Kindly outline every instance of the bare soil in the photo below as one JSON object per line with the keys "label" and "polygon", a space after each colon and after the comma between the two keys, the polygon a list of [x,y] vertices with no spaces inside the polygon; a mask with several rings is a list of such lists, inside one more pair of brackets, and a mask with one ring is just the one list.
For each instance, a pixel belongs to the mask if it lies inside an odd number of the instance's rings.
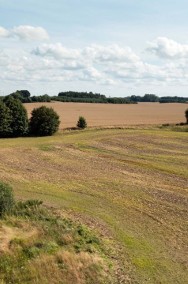
{"label": "bare soil", "polygon": [[64,128],[75,127],[79,116],[84,116],[88,122],[88,126],[92,127],[101,126],[145,125],[145,124],[150,125],[170,123],[174,123],[185,122],[185,111],[188,107],[188,104],[172,103],[163,104],[155,103],[144,103],[125,105],[101,104],[79,103],[72,103],[53,102],[49,103],[34,103],[24,104],[30,116],[31,111],[35,108],[45,105],[49,107],[53,107],[55,111],[59,114],[61,122],[60,128],[63,129]]}

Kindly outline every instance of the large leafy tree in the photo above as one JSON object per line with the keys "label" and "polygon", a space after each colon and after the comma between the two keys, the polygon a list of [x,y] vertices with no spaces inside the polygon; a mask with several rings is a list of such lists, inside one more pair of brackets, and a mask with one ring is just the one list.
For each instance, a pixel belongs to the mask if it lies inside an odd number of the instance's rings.
{"label": "large leafy tree", "polygon": [[8,137],[12,136],[12,132],[11,123],[12,120],[9,108],[6,106],[2,100],[0,100],[0,137]]}
{"label": "large leafy tree", "polygon": [[30,92],[27,90],[17,90],[17,91],[12,93],[9,95],[7,96],[12,96],[13,98],[18,99],[23,103],[27,103],[32,101],[30,96],[31,96]]}
{"label": "large leafy tree", "polygon": [[45,106],[41,106],[41,107],[33,109],[32,114],[29,125],[30,130],[30,134],[36,136],[50,136],[52,135],[58,130],[60,122],[58,114],[52,109],[54,108],[49,108]]}
{"label": "large leafy tree", "polygon": [[27,112],[25,108],[19,99],[16,99],[11,96],[7,97],[6,97],[4,101],[6,105],[10,112],[11,118],[11,122],[10,126],[12,130],[12,136],[15,137],[23,136],[27,135],[28,131],[28,119]]}

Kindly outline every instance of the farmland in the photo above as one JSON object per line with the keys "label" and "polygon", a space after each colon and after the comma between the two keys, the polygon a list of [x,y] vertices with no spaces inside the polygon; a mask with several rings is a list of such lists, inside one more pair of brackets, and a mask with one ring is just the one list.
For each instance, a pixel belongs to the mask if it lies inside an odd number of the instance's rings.
{"label": "farmland", "polygon": [[84,116],[87,120],[89,127],[104,126],[116,126],[148,124],[152,125],[155,124],[176,123],[185,121],[184,113],[188,106],[187,104],[170,103],[166,104],[152,103],[144,103],[124,105],[102,104],[75,103],[69,103],[54,102],[50,103],[36,103],[24,104],[29,113],[31,113],[32,109],[43,105],[49,106],[53,107],[55,111],[59,114],[61,122],[60,128],[62,129],[71,127],[75,127],[79,116]]}
{"label": "farmland", "polygon": [[[168,128],[162,129],[153,126],[140,128],[136,126],[122,129],[89,129],[85,131],[63,131],[52,137],[34,138],[0,139],[0,180],[12,184],[17,199],[36,199],[43,200],[46,205],[62,210],[63,214],[87,225],[97,232],[109,243],[109,247],[113,247],[118,266],[118,273],[122,283],[188,283],[186,270],[187,266],[187,215],[188,201],[187,197],[188,183],[188,153],[187,132],[177,132]],[[83,113],[82,104],[62,104],[62,115],[66,118],[63,127],[72,126],[74,117],[68,117],[68,106],[75,107],[75,119],[80,111],[90,120],[93,114],[93,126],[97,121],[97,117],[101,118],[88,110],[87,114]],[[186,105],[179,105],[179,108],[174,105],[169,120],[176,120],[184,121],[183,112]],[[104,116],[102,109],[110,106],[101,106],[101,111]],[[137,106],[121,106],[128,108]],[[143,116],[140,121],[144,122]]]}

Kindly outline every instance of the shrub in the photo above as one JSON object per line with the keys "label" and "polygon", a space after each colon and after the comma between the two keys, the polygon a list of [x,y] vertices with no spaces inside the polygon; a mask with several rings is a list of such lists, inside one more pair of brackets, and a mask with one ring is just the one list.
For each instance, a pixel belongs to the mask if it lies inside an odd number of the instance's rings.
{"label": "shrub", "polygon": [[4,99],[5,106],[6,105],[10,112],[11,118],[11,122],[10,126],[12,130],[11,136],[14,137],[25,136],[28,132],[28,121],[27,112],[23,105],[19,99],[16,99],[11,96],[9,96]]}
{"label": "shrub", "polygon": [[188,108],[185,112],[186,122],[188,125]]}
{"label": "shrub", "polygon": [[30,133],[31,135],[38,136],[50,136],[52,135],[58,130],[60,122],[58,114],[51,108],[49,108],[45,106],[41,106],[41,107],[33,109],[32,114],[29,125]]}
{"label": "shrub", "polygon": [[14,206],[14,199],[12,189],[9,185],[2,183],[0,183],[0,218],[1,218],[6,214],[10,213],[12,210]]}
{"label": "shrub", "polygon": [[77,123],[77,127],[83,129],[87,127],[87,123],[85,118],[81,116],[80,116]]}

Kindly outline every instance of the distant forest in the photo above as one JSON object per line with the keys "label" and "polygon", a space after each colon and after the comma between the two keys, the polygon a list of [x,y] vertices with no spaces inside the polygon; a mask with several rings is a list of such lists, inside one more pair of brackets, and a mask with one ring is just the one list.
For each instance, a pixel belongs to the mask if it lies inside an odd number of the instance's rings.
{"label": "distant forest", "polygon": [[[135,96],[135,95],[124,97],[107,97],[104,95],[99,93],[87,92],[75,92],[73,91],[61,92],[56,96],[50,96],[46,94],[44,95],[35,96],[31,96],[30,92],[27,90],[17,90],[17,91],[8,95],[18,99],[23,103],[42,102],[61,101],[61,102],[94,103],[118,104],[135,104],[139,102],[148,102],[171,103],[188,103],[188,97],[168,96],[163,97],[159,97],[153,94],[146,94],[143,96]],[[2,100],[5,97],[1,97]]]}

